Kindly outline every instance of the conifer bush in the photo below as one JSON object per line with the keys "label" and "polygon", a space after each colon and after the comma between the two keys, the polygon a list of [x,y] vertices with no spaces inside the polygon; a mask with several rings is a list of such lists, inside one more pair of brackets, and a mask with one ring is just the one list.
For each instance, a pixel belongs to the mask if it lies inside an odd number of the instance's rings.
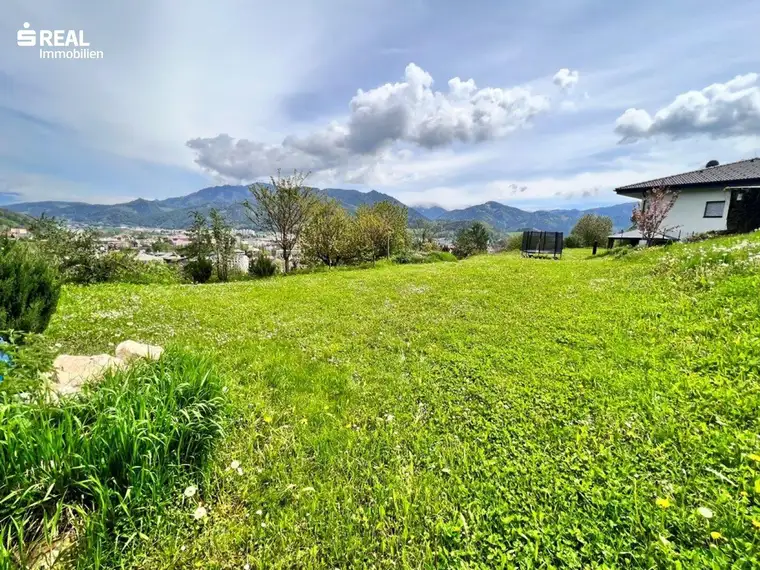
{"label": "conifer bush", "polygon": [[26,245],[10,242],[0,243],[0,330],[15,330],[36,333],[41,333],[46,329],[56,309],[60,293],[60,282],[57,270],[53,267],[40,255]]}
{"label": "conifer bush", "polygon": [[260,252],[256,257],[252,258],[249,263],[249,275],[256,277],[271,277],[277,272],[277,265],[272,259]]}

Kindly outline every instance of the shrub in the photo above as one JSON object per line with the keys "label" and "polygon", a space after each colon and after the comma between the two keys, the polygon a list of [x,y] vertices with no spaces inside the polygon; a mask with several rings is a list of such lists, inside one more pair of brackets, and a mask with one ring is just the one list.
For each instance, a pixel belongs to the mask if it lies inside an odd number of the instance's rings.
{"label": "shrub", "polygon": [[180,282],[181,278],[178,268],[162,262],[144,262],[137,260],[133,252],[118,251],[108,253],[98,258],[94,266],[96,274],[93,279],[97,282],[116,282],[138,284],[171,284]]}
{"label": "shrub", "polygon": [[582,239],[575,234],[571,234],[564,238],[564,248],[579,248],[583,247]]}
{"label": "shrub", "polygon": [[58,273],[40,254],[34,252],[25,245],[7,242],[0,245],[0,330],[12,329],[27,332],[41,333],[46,329],[52,316],[56,309],[60,293],[60,283]]}
{"label": "shrub", "polygon": [[686,239],[686,243],[694,243],[704,241],[708,239],[712,239],[718,237],[729,234],[727,231],[707,231],[709,232],[696,233],[689,235]]}
{"label": "shrub", "polygon": [[422,263],[424,258],[423,254],[418,252],[406,251],[402,251],[397,254],[393,257],[393,261],[399,264]]}
{"label": "shrub", "polygon": [[503,242],[503,250],[508,251],[517,251],[521,250],[522,246],[522,233],[515,233],[509,235]]}
{"label": "shrub", "polygon": [[458,261],[456,257],[453,253],[441,251],[432,251],[427,254],[428,259],[439,262],[453,262]]}
{"label": "shrub", "polygon": [[261,252],[255,257],[250,259],[249,264],[249,275],[262,278],[273,276],[277,270],[277,266],[273,259],[267,256],[262,252]]}
{"label": "shrub", "polygon": [[102,561],[109,551],[108,546],[123,548],[138,534],[144,533],[177,493],[178,485],[196,481],[214,443],[221,433],[223,406],[221,384],[208,361],[184,354],[168,353],[159,362],[139,363],[128,370],[107,376],[100,384],[86,387],[81,397],[65,399],[60,405],[49,404],[42,399],[29,403],[21,403],[0,393],[0,514],[0,526],[3,530],[0,545],[0,560],[11,551],[21,567],[27,567],[28,544],[76,525],[79,536],[77,546],[81,557],[98,557],[101,567],[112,567]]}
{"label": "shrub", "polygon": [[447,261],[457,261],[456,256],[449,252],[434,251],[430,252],[404,252],[397,255],[393,258],[393,262],[400,264],[414,264],[431,263]]}
{"label": "shrub", "polygon": [[188,263],[185,266],[185,272],[189,279],[196,283],[207,283],[211,277],[213,270],[213,266],[210,260],[202,258]]}
{"label": "shrub", "polygon": [[97,231],[91,228],[79,231],[68,229],[63,222],[55,219],[42,216],[31,225],[30,229],[35,239],[35,246],[59,272],[63,281],[84,284],[93,283],[106,280],[103,277],[103,268],[99,263]]}

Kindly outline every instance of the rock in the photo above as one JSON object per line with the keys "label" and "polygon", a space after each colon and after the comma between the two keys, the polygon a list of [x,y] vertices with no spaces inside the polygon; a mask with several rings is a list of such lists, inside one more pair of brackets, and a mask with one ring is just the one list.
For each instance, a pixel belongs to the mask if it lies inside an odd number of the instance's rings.
{"label": "rock", "polygon": [[132,340],[128,340],[121,343],[117,346],[115,351],[116,357],[122,359],[127,362],[136,358],[145,358],[151,360],[158,360],[163,352],[163,348],[159,346],[140,343]]}
{"label": "rock", "polygon": [[31,562],[28,567],[32,570],[48,570],[55,567],[59,568],[67,562],[71,563],[72,561],[66,559],[70,558],[71,550],[74,545],[74,541],[71,533],[61,536],[49,543],[44,541],[38,544],[32,551],[30,557]]}
{"label": "rock", "polygon": [[125,368],[124,360],[105,354],[91,356],[61,355],[54,360],[53,365],[55,377],[50,388],[59,395],[69,395],[79,392],[84,384],[88,381],[101,378],[107,371]]}

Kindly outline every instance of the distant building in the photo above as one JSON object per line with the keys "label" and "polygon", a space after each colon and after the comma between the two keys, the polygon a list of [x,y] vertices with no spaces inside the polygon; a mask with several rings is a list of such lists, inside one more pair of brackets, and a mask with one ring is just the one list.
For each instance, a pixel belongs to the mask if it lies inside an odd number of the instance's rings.
{"label": "distant building", "polygon": [[164,259],[161,257],[145,253],[146,252],[140,252],[136,255],[135,260],[148,263],[155,262],[164,263]]}
{"label": "distant building", "polygon": [[7,232],[8,237],[12,239],[26,239],[32,236],[27,228],[10,228]]}

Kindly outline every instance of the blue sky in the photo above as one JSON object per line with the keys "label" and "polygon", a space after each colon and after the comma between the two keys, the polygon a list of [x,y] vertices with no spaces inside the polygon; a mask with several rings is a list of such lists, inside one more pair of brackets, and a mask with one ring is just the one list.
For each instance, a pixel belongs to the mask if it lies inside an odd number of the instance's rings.
{"label": "blue sky", "polygon": [[[451,209],[493,200],[527,209],[584,208],[620,202],[613,187],[700,167],[713,158],[726,162],[757,156],[760,149],[760,5],[753,0],[717,4],[699,0],[621,2],[570,0],[520,2],[428,0],[219,1],[121,0],[101,2],[82,0],[4,0],[0,13],[0,203],[47,199],[113,203],[138,198],[156,199],[185,194],[213,184],[249,182],[266,177],[279,167],[309,169],[315,186],[382,190],[410,204],[438,204]],[[100,60],[43,60],[37,48],[16,46],[16,34],[26,21],[32,29],[82,29],[91,48],[104,51]]]}

